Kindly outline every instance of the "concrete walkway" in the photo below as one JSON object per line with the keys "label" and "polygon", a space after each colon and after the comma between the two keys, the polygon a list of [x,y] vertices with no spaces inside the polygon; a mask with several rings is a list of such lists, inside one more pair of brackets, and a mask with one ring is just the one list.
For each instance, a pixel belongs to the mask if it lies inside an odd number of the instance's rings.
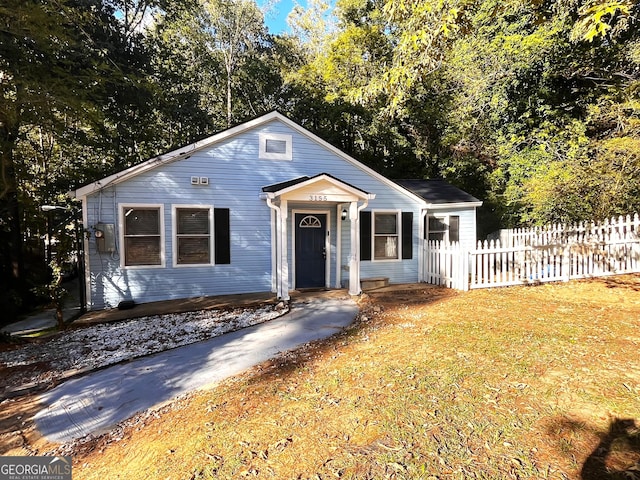
{"label": "concrete walkway", "polygon": [[359,309],[353,300],[346,298],[310,298],[293,301],[290,313],[276,319],[202,342],[153,355],[115,366],[69,381],[42,395],[41,400],[47,407],[35,415],[36,428],[49,440],[64,443],[90,434],[97,435],[139,412],[172,399],[181,394],[213,384],[241,372],[278,354],[309,342],[331,336],[353,322]]}

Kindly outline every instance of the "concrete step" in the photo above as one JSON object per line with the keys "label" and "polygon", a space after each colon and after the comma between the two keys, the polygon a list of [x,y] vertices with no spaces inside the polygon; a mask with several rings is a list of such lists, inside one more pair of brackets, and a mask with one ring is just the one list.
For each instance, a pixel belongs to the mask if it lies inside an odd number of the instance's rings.
{"label": "concrete step", "polygon": [[372,278],[365,278],[361,279],[361,287],[363,291],[375,289],[385,287],[389,285],[389,281],[388,277],[376,277]]}

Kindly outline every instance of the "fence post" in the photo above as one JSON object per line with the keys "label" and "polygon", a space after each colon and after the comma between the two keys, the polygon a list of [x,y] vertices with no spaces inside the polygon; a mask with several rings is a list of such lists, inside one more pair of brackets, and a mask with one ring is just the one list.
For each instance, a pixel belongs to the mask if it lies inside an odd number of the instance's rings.
{"label": "fence post", "polygon": [[564,245],[561,263],[561,267],[562,271],[563,281],[568,282],[571,277],[571,244],[572,243],[568,242]]}

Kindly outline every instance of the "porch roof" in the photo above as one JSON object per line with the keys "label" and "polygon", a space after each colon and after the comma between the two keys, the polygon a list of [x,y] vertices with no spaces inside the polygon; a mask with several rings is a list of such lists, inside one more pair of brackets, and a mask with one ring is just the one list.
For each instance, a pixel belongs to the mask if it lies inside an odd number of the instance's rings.
{"label": "porch roof", "polygon": [[327,173],[321,173],[312,177],[306,176],[298,177],[287,181],[265,186],[262,189],[264,198],[274,198],[278,197],[286,199],[301,200],[306,200],[303,197],[310,195],[315,200],[333,201],[339,203],[374,199],[376,195],[367,192]]}
{"label": "porch roof", "polygon": [[370,195],[369,193],[342,180],[327,173],[321,173],[311,177],[307,176],[303,176],[283,182],[262,187],[262,191],[266,193],[277,193],[290,188],[291,187],[300,185],[307,182],[311,183],[323,177],[334,180],[332,183],[337,183],[359,192],[366,196]]}

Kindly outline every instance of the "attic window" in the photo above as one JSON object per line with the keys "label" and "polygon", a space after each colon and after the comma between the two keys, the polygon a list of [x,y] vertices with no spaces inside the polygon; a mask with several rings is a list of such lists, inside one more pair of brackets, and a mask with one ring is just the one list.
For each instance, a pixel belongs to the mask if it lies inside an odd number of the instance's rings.
{"label": "attic window", "polygon": [[259,139],[259,159],[282,160],[292,161],[292,135],[276,134],[260,134]]}

